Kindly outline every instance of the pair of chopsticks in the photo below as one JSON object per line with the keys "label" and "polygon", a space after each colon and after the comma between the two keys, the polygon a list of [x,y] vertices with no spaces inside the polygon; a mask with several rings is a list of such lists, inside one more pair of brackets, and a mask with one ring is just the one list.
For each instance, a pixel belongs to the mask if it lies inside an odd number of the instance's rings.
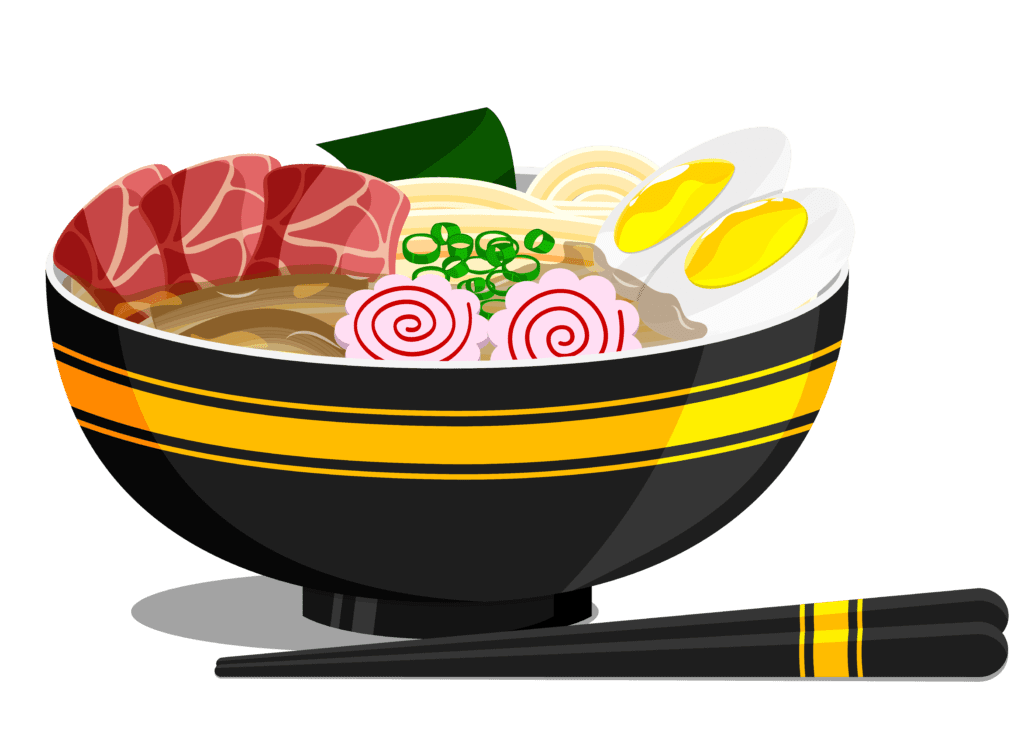
{"label": "pair of chopsticks", "polygon": [[735,611],[373,644],[360,646],[227,657],[218,660],[215,672],[220,677],[409,677],[684,678],[825,677],[874,678],[984,678],[995,674],[1005,663],[1009,648],[1002,633],[1008,622],[1008,607],[996,593],[983,589],[965,590]]}

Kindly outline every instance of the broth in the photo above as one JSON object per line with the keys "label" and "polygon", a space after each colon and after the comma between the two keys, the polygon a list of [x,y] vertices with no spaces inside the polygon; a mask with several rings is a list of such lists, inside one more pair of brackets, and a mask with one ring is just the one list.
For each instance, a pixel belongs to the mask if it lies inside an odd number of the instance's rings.
{"label": "broth", "polygon": [[[290,353],[343,358],[345,351],[334,339],[334,326],[346,314],[345,303],[351,293],[369,288],[373,280],[345,275],[284,273],[278,276],[211,286],[178,296],[150,297],[153,302],[139,301],[131,303],[134,307],[148,309],[150,317],[142,324],[182,336],[234,346]],[[636,305],[641,321],[636,337],[644,348],[659,346],[703,337],[707,331],[705,325],[687,320],[675,296],[647,288],[641,281],[609,266],[602,252],[587,244],[569,242],[556,247],[541,259],[540,276],[554,268],[567,268],[581,278],[595,273],[613,282],[619,299]],[[396,272],[410,277],[417,266],[400,258],[396,265]],[[88,294],[69,277],[65,285],[77,296],[87,300]],[[481,360],[489,360],[494,346],[488,342],[481,350]]]}

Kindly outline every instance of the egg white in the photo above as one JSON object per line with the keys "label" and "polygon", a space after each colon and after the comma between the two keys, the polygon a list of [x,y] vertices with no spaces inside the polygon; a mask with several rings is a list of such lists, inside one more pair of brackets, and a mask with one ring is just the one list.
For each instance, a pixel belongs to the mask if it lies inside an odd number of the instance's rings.
{"label": "egg white", "polygon": [[688,318],[706,325],[710,332],[727,332],[750,326],[796,309],[823,290],[845,266],[851,253],[854,231],[852,215],[843,200],[833,191],[820,188],[808,188],[783,193],[778,196],[795,200],[803,205],[809,215],[806,228],[798,243],[777,262],[748,280],[717,289],[706,289],[695,286],[685,275],[685,260],[696,239],[677,249],[653,274],[647,283],[653,289],[675,295]]}
{"label": "egg white", "polygon": [[[706,142],[678,156],[651,174],[618,203],[601,228],[595,244],[606,256],[610,265],[644,281],[656,270],[661,262],[674,254],[676,249],[693,239],[709,225],[729,211],[753,199],[771,197],[782,190],[789,172],[791,151],[787,137],[778,130],[764,127],[737,131]],[[628,253],[619,249],[614,240],[615,225],[624,210],[649,185],[674,176],[679,165],[703,159],[723,159],[736,166],[732,178],[715,199],[693,220],[655,245],[643,251]]]}

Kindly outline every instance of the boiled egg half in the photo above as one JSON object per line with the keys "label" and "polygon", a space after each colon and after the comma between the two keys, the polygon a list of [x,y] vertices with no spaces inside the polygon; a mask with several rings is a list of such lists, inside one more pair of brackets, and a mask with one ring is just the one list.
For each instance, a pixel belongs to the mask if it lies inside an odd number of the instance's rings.
{"label": "boiled egg half", "polygon": [[789,142],[780,131],[769,128],[755,128],[736,132],[714,139],[678,156],[651,174],[621,200],[603,224],[595,242],[612,266],[645,281],[664,261],[718,218],[749,201],[777,194],[783,189],[788,174],[791,156]]}
{"label": "boiled egg half", "polygon": [[851,252],[854,233],[853,221],[849,209],[838,195],[828,189],[808,188],[750,201],[721,216],[659,265],[646,282],[650,288],[675,295],[686,317],[706,325],[710,333],[722,333],[747,328],[795,310],[825,288],[845,266]]}

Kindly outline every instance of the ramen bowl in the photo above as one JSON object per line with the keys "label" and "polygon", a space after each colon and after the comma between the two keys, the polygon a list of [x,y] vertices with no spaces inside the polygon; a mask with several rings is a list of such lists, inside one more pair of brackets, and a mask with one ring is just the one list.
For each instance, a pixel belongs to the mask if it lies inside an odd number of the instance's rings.
{"label": "ramen bowl", "polygon": [[704,540],[743,511],[775,480],[804,440],[824,400],[839,355],[849,287],[845,271],[810,303],[780,320],[731,336],[600,356],[525,362],[441,364],[371,363],[243,349],[173,335],[114,318],[68,293],[50,261],[46,285],[54,353],[66,393],[84,434],[110,473],[143,508],[182,538],[240,567],[303,587],[304,615],[335,627],[391,636],[420,637],[573,623],[591,615],[591,587],[653,566]]}

